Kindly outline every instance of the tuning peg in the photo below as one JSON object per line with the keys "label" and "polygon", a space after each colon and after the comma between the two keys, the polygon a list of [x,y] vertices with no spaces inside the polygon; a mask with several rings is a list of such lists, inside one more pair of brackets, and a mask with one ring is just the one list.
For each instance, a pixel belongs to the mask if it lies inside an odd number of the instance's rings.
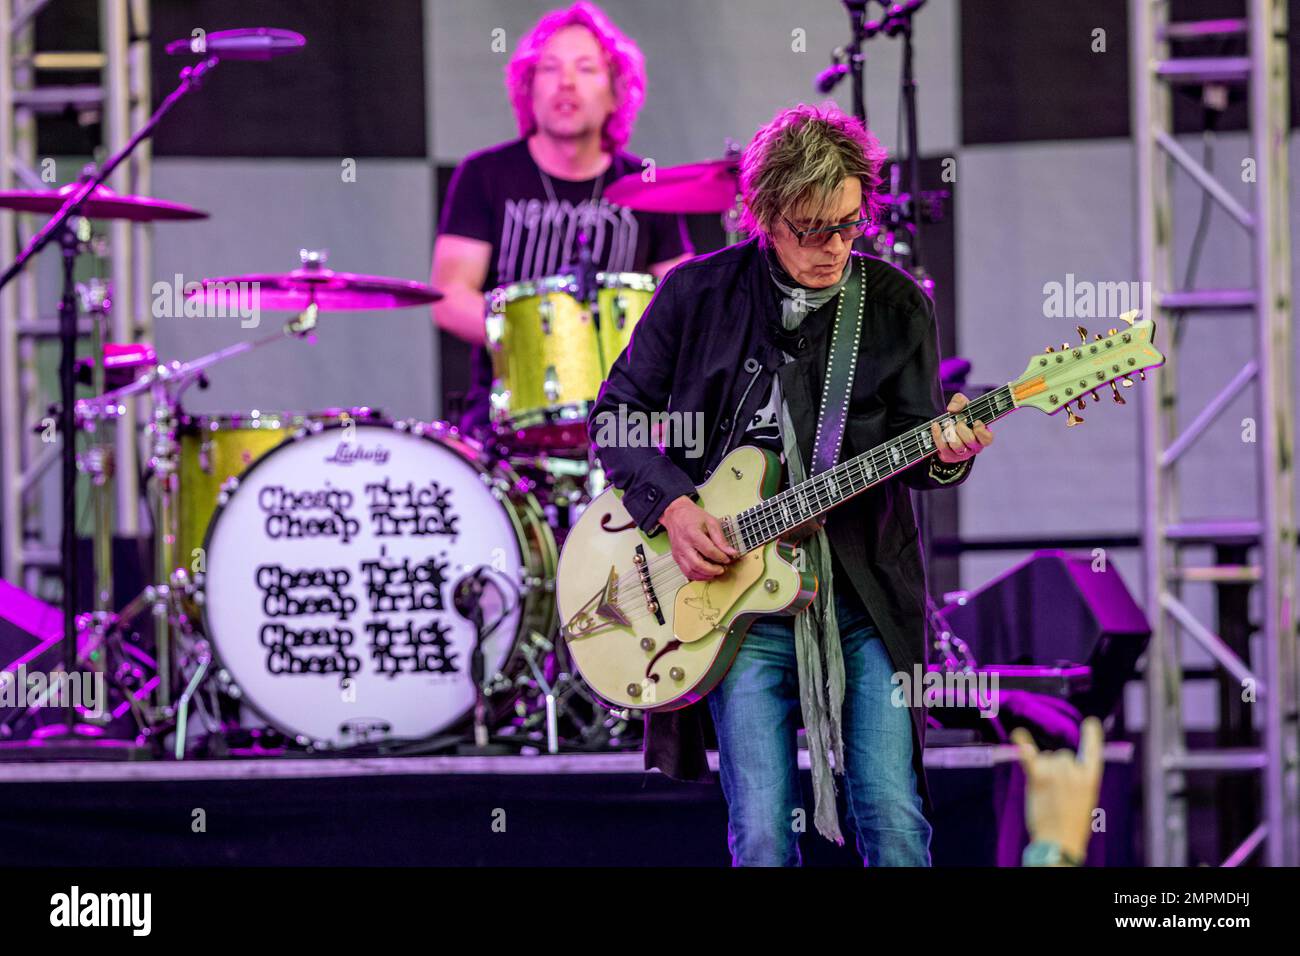
{"label": "tuning peg", "polygon": [[1112,336],[1118,334],[1118,329],[1114,328],[1109,328],[1107,334],[1108,336]]}
{"label": "tuning peg", "polygon": [[1139,370],[1139,376],[1141,381],[1145,381],[1145,377],[1144,370]]}
{"label": "tuning peg", "polygon": [[1083,418],[1075,414],[1068,404],[1065,407],[1067,411],[1067,427],[1073,427],[1084,422]]}
{"label": "tuning peg", "polygon": [[1101,333],[1096,333],[1094,336],[1094,341],[1098,341],[1102,340],[1103,336]]}
{"label": "tuning peg", "polygon": [[1049,346],[1045,348],[1045,353],[1054,353],[1055,349],[1051,346]]}
{"label": "tuning peg", "polygon": [[1086,328],[1081,325],[1076,325],[1076,332],[1080,335],[1082,344],[1086,344],[1088,332]]}
{"label": "tuning peg", "polygon": [[1069,351],[1071,347],[1068,342],[1062,342],[1061,350],[1065,351]]}
{"label": "tuning peg", "polygon": [[1091,390],[1091,395],[1095,402],[1101,402],[1099,397],[1096,389]]}
{"label": "tuning peg", "polygon": [[1086,402],[1083,396],[1081,394],[1077,400],[1077,406],[1079,410],[1083,410],[1086,406]]}
{"label": "tuning peg", "polygon": [[1141,310],[1130,310],[1119,317],[1129,325],[1132,326],[1134,322],[1141,314]]}
{"label": "tuning peg", "polygon": [[1126,373],[1121,379],[1121,383],[1124,388],[1128,388],[1133,387],[1135,383],[1133,383]]}
{"label": "tuning peg", "polygon": [[1112,388],[1113,398],[1116,404],[1120,404],[1121,405],[1126,404],[1126,400],[1122,396],[1116,383],[1112,380],[1110,383],[1110,387]]}

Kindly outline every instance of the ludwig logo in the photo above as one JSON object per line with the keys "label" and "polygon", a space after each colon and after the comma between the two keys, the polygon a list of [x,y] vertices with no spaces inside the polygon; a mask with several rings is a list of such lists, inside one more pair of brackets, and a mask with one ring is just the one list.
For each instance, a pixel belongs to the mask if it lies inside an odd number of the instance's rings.
{"label": "ludwig logo", "polygon": [[340,731],[343,736],[351,739],[357,743],[366,742],[376,737],[386,736],[391,733],[392,729],[391,723],[382,718],[368,718],[363,717],[346,720],[340,724]]}
{"label": "ludwig logo", "polygon": [[356,462],[369,461],[379,464],[387,463],[390,456],[389,450],[380,444],[369,448],[359,443],[347,442],[339,442],[332,455],[323,460],[327,463],[334,463],[344,465],[350,465]]}

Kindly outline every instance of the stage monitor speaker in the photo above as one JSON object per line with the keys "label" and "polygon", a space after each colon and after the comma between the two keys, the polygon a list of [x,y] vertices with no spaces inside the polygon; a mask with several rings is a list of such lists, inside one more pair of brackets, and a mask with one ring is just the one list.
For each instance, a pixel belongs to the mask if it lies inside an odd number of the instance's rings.
{"label": "stage monitor speaker", "polygon": [[1083,714],[1104,717],[1118,704],[1124,683],[1136,676],[1136,665],[1148,642],[1151,630],[1144,613],[1134,600],[1115,566],[1108,561],[1097,568],[1094,557],[1072,555],[1060,550],[1041,550],[970,593],[964,603],[947,605],[940,613],[953,634],[966,642],[979,665],[1014,664],[1052,665],[1085,664],[1091,668],[1090,688],[1069,698]]}

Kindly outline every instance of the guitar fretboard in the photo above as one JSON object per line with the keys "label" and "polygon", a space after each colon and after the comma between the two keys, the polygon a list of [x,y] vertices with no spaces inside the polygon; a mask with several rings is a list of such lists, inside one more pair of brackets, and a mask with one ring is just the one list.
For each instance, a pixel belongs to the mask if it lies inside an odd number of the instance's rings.
{"label": "guitar fretboard", "polygon": [[1009,383],[976,399],[959,413],[948,413],[816,475],[736,515],[734,525],[740,551],[747,552],[830,510],[850,498],[937,453],[930,430],[931,424],[952,418],[961,420],[969,427],[976,419],[988,425],[1016,408]]}

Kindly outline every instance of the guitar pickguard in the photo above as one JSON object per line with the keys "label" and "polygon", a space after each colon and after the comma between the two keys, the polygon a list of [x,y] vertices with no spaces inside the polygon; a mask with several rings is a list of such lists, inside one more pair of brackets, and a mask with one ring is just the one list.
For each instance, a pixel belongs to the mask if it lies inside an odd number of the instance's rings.
{"label": "guitar pickguard", "polygon": [[688,582],[678,590],[674,607],[673,628],[674,636],[683,643],[691,643],[700,640],[722,625],[723,618],[735,605],[738,600],[762,575],[765,567],[763,550],[759,549],[748,553],[728,567],[727,571],[718,577],[707,581]]}

